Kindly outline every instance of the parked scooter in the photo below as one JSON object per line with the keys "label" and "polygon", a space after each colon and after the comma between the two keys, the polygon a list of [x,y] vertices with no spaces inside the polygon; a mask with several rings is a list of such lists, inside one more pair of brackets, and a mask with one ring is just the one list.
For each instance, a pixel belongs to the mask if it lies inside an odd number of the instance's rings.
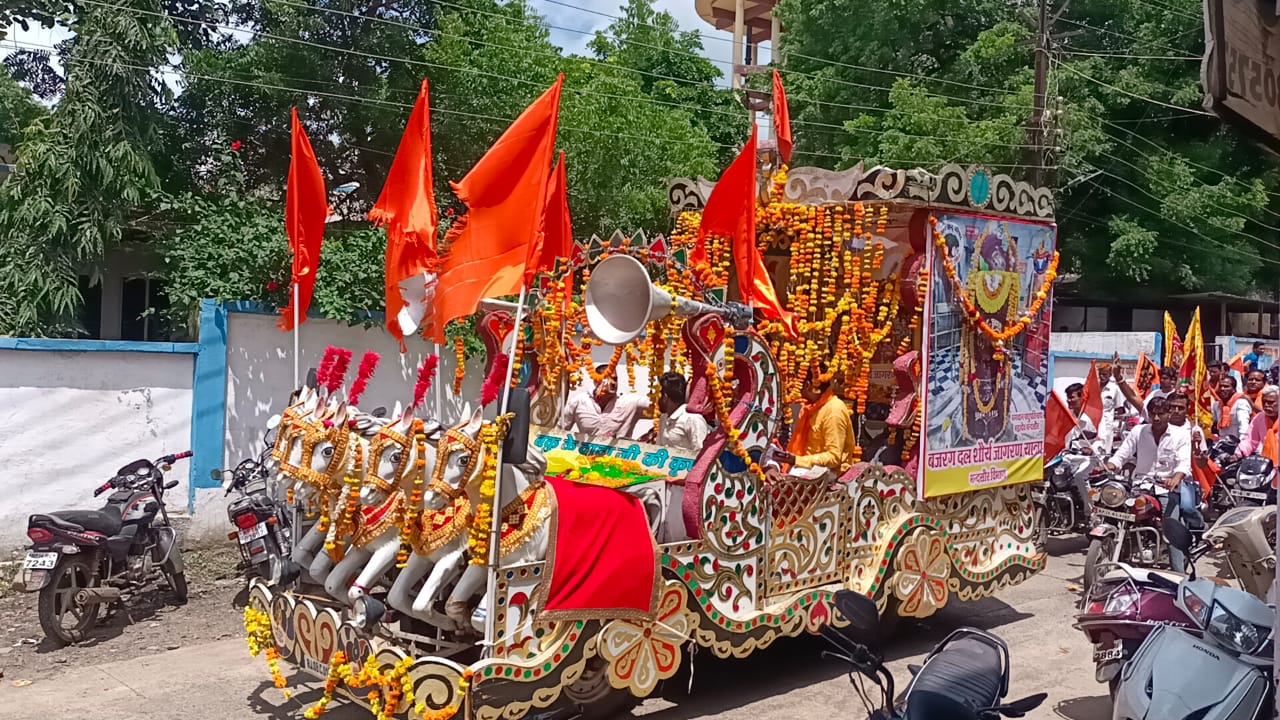
{"label": "parked scooter", "polygon": [[162,575],[179,603],[187,601],[188,589],[176,531],[171,525],[164,501],[164,492],[178,485],[176,480],[166,482],[163,474],[175,461],[192,456],[190,451],[151,460],[139,459],[119,469],[115,476],[94,491],[94,497],[113,489],[106,505],[99,510],[67,510],[29,516],[27,535],[32,543],[23,565],[22,590],[39,593],[37,606],[39,621],[46,636],[59,647],[83,640],[97,622],[100,605],[120,602],[152,581],[157,574]]}
{"label": "parked scooter", "polygon": [[228,534],[228,539],[236,541],[241,554],[241,569],[253,576],[261,577],[274,585],[280,585],[296,575],[297,569],[290,559],[292,544],[290,513],[280,502],[272,486],[267,460],[271,446],[269,432],[265,439],[267,446],[257,458],[245,459],[232,470],[212,470],[211,477],[222,482],[225,496],[235,491],[239,494],[227,507],[228,516],[235,530]]}
{"label": "parked scooter", "polygon": [[[954,631],[937,645],[919,668],[913,668],[913,677],[905,692],[895,700],[893,678],[879,654],[853,638],[877,637],[879,625],[879,615],[875,602],[866,596],[847,590],[835,592],[834,603],[839,613],[851,623],[844,631],[825,624],[819,630],[836,651],[823,651],[823,656],[840,660],[850,665],[850,676],[869,713],[868,720],[993,720],[1001,716],[1019,718],[1039,706],[1048,696],[1042,693],[1008,703],[1001,703],[1008,692],[1010,666],[1008,646],[996,636],[976,629],[964,628]],[[867,692],[854,672],[870,680],[880,689],[881,699],[877,707],[870,707]]]}
{"label": "parked scooter", "polygon": [[1239,507],[1227,511],[1204,535],[1206,541],[1215,547],[1221,547],[1234,576],[1241,584],[1243,590],[1266,602],[1271,600],[1276,570],[1275,542],[1276,536],[1276,505],[1259,507]]}
{"label": "parked scooter", "polygon": [[[1273,717],[1272,649],[1271,638],[1275,617],[1274,609],[1249,593],[1194,577],[1194,564],[1191,577],[1177,584],[1159,574],[1151,574],[1151,579],[1177,592],[1177,605],[1203,633],[1200,638],[1181,628],[1163,625],[1156,627],[1122,670],[1113,705],[1113,720],[1260,720]],[[1179,520],[1173,519],[1163,525],[1169,544],[1190,554],[1192,534]]]}
{"label": "parked scooter", "polygon": [[1130,659],[1156,626],[1166,624],[1185,628],[1194,633],[1200,633],[1185,612],[1176,605],[1176,594],[1164,583],[1152,580],[1150,575],[1157,575],[1175,584],[1183,579],[1182,575],[1166,571],[1139,569],[1123,563],[1113,563],[1099,569],[1104,573],[1086,595],[1074,627],[1082,631],[1094,646],[1092,657],[1096,667],[1095,676],[1098,682],[1107,684],[1113,696],[1119,682],[1121,667]]}

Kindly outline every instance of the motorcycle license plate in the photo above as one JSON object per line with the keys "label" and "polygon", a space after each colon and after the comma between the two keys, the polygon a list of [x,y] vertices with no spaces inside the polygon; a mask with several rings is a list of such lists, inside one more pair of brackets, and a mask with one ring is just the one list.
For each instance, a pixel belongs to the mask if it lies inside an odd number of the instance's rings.
{"label": "motorcycle license plate", "polygon": [[1232,490],[1231,495],[1242,499],[1259,500],[1264,501],[1268,498],[1267,493],[1238,490]]}
{"label": "motorcycle license plate", "polygon": [[1093,652],[1093,661],[1096,663],[1106,662],[1123,659],[1123,648],[1121,644],[1117,642],[1112,647],[1104,648],[1096,646]]}
{"label": "motorcycle license plate", "polygon": [[25,569],[40,570],[44,570],[53,569],[56,565],[60,554],[56,552],[29,552],[26,557],[23,566]]}
{"label": "motorcycle license plate", "polygon": [[1135,519],[1132,514],[1113,511],[1095,507],[1095,514],[1104,517],[1122,521],[1127,521],[1131,522]]}
{"label": "motorcycle license plate", "polygon": [[259,523],[251,528],[238,530],[238,537],[240,544],[246,544],[260,538],[266,537],[267,533],[267,527],[265,523]]}

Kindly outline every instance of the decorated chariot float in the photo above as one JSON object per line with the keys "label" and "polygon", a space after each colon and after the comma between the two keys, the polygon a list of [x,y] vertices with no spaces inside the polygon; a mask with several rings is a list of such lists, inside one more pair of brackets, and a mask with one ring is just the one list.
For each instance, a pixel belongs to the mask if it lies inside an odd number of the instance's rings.
{"label": "decorated chariot float", "polygon": [[[925,170],[773,168],[766,161],[755,214],[757,244],[766,272],[792,319],[767,320],[741,305],[728,241],[711,238],[704,262],[693,256],[700,213],[713,184],[702,180],[674,180],[668,190],[676,227],[670,236],[591,238],[517,303],[494,303],[478,324],[489,351],[488,397],[454,423],[427,416],[422,396],[437,368],[429,357],[417,389],[384,418],[356,407],[365,372],[343,390],[350,352],[329,352],[314,387],[303,388],[278,425],[273,456],[298,514],[297,580],[253,585],[246,617],[251,649],[265,654],[280,687],[285,663],[325,681],[323,696],[305,712],[315,718],[334,697],[364,703],[379,717],[512,719],[559,708],[603,718],[659,689],[700,648],[720,658],[743,658],[781,639],[844,623],[830,604],[835,590],[849,588],[875,599],[886,619],[929,616],[949,602],[985,597],[1042,569],[1028,482],[1041,478],[1050,294],[1057,261],[1051,192],[975,167]],[[768,460],[797,423],[803,385],[816,376],[830,381],[850,410],[856,435],[855,462],[844,472],[796,472]],[[592,436],[560,428],[564,405],[616,369],[651,410],[631,438]],[[669,371],[689,378],[686,411],[704,416],[712,430],[699,449],[656,445],[658,377]]]}

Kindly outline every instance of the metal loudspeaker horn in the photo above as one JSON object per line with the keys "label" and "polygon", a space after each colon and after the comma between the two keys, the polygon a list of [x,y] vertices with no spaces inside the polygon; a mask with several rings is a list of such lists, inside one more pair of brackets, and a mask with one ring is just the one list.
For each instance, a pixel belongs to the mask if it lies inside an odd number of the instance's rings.
{"label": "metal loudspeaker horn", "polygon": [[724,307],[713,306],[671,294],[651,282],[643,265],[633,257],[619,254],[604,259],[592,270],[585,294],[585,310],[591,332],[603,342],[612,345],[618,345],[628,342],[641,334],[648,323],[670,315],[687,316],[708,313],[715,313],[723,316],[736,327],[743,330],[753,322],[751,309],[743,305],[732,303]]}

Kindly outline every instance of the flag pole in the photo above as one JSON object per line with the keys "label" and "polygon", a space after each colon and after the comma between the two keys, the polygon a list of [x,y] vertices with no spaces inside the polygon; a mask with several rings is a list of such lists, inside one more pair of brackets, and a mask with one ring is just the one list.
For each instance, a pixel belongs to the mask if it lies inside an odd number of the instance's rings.
{"label": "flag pole", "polygon": [[[489,542],[489,551],[488,574],[486,586],[486,605],[484,655],[488,656],[494,644],[496,628],[496,593],[500,556],[501,509],[503,505],[501,497],[503,466],[503,444],[499,444],[497,452],[496,464],[499,480],[495,483],[494,496],[491,502],[492,514]],[[509,353],[504,384],[502,391],[499,415],[506,414],[509,406],[510,392],[515,364],[515,353],[518,348],[527,290],[526,284],[522,283],[517,303],[514,325],[511,335],[511,349]]]}
{"label": "flag pole", "polygon": [[299,299],[300,293],[299,284],[296,280],[292,285],[293,339],[293,384],[296,391],[300,387],[299,360],[299,328],[300,312]]}
{"label": "flag pole", "polygon": [[[443,412],[443,393],[441,383],[443,373],[439,362],[437,362],[433,381],[435,396],[436,420],[443,425],[445,422]],[[441,344],[434,342],[432,344],[432,351],[439,359],[441,351]]]}

